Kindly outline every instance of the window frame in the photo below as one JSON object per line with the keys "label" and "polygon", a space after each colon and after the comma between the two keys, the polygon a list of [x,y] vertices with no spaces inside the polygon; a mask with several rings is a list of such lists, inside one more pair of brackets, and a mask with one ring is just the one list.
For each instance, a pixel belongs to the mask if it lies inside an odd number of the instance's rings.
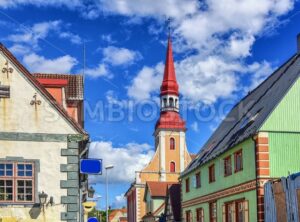
{"label": "window frame", "polygon": [[209,175],[209,183],[212,183],[216,181],[215,172],[215,164],[213,164],[208,167]]}
{"label": "window frame", "polygon": [[201,172],[197,172],[195,175],[196,184],[196,188],[201,188]]}
{"label": "window frame", "polygon": [[[236,173],[242,171],[243,171],[243,150],[241,149],[235,152],[234,153],[234,172]],[[240,154],[240,158],[241,164],[240,162],[240,167],[238,170],[237,165],[237,159]]]}
{"label": "window frame", "polygon": [[185,179],[185,189],[186,193],[190,192],[190,178],[189,177]]}
{"label": "window frame", "polygon": [[[212,222],[217,222],[218,220],[218,213],[217,213],[218,211],[217,206],[217,202],[215,201],[211,202],[209,204],[209,221]],[[212,206],[215,205],[216,211],[215,210],[216,214],[213,213],[213,209]]]}
{"label": "window frame", "polygon": [[187,210],[186,212],[185,210],[186,218],[186,222],[192,222],[192,214],[191,210]]}
{"label": "window frame", "polygon": [[244,208],[243,210],[244,212],[244,219],[245,221],[249,221],[249,205],[247,210],[246,208],[246,202],[248,206],[249,201],[244,198],[240,198],[242,199],[238,199],[230,201],[224,203],[225,209],[225,222],[228,222],[228,207],[229,205],[233,205],[234,209],[234,220],[237,221],[238,221],[238,207],[240,203],[242,203]]}
{"label": "window frame", "polygon": [[[170,173],[175,173],[176,171],[176,163],[173,161],[171,161],[170,164]],[[172,170],[172,164],[174,168],[173,172]]]}
{"label": "window frame", "polygon": [[[12,200],[0,200],[0,204],[33,204],[35,203],[36,193],[36,187],[35,183],[37,178],[35,178],[36,176],[35,161],[0,161],[0,164],[6,165],[8,164],[12,164],[12,174],[11,176],[3,175],[5,176],[0,176],[0,180],[3,181],[12,181]],[[19,189],[23,188],[24,189],[23,195],[26,196],[27,191],[26,190],[26,183],[25,181],[31,181],[31,186],[27,189],[31,189],[31,193],[30,195],[32,196],[31,200],[26,201],[24,197],[24,200],[19,200],[18,197],[21,194],[17,192],[19,187]],[[23,187],[18,186],[18,181],[24,181]],[[24,165],[24,170],[21,170],[17,167],[20,165]],[[27,165],[31,165],[31,170],[27,170],[26,167]],[[23,171],[24,175],[19,176],[19,171]],[[31,175],[26,175],[26,172],[31,172]],[[4,194],[5,196],[5,191]]]}
{"label": "window frame", "polygon": [[203,207],[199,207],[201,208],[197,208],[196,211],[196,222],[204,222],[204,211]]}
{"label": "window frame", "polygon": [[175,138],[171,137],[169,140],[169,149],[171,150],[175,150],[176,149],[176,145]]}
{"label": "window frame", "polygon": [[[224,163],[223,168],[224,166],[224,177],[226,177],[232,175],[232,164],[231,155],[228,156],[223,159]],[[228,168],[226,167],[230,166],[230,170],[228,171],[227,172]]]}

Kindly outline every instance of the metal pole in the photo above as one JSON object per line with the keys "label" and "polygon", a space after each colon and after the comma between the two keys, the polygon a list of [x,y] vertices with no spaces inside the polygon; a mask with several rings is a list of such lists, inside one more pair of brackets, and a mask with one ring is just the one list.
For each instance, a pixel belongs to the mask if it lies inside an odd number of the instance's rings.
{"label": "metal pole", "polygon": [[108,178],[107,171],[108,171],[106,168],[106,222],[108,222]]}

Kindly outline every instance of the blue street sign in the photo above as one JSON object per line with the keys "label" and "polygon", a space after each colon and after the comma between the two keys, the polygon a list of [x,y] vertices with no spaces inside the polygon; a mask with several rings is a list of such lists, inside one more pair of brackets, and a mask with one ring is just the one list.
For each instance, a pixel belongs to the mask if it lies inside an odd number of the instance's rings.
{"label": "blue street sign", "polygon": [[85,174],[102,174],[102,160],[100,159],[81,159],[80,162],[80,173]]}
{"label": "blue street sign", "polygon": [[98,222],[97,218],[93,217],[92,218],[88,218],[88,222]]}

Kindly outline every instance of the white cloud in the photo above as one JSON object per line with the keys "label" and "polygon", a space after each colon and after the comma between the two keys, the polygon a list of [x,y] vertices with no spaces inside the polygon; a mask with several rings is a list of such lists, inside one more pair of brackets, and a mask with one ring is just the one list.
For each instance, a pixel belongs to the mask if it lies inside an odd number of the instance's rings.
{"label": "white cloud", "polygon": [[29,27],[22,26],[21,28],[17,30],[17,34],[13,34],[8,36],[7,39],[15,43],[24,43],[29,45],[35,48],[38,48],[38,44],[39,40],[44,39],[46,38],[51,31],[56,31],[60,29],[61,21],[57,20],[55,21],[49,21],[45,22],[37,23]]}
{"label": "white cloud", "polygon": [[199,129],[198,122],[193,122],[191,125],[192,130],[196,132],[199,132]]}
{"label": "white cloud", "polygon": [[104,77],[111,78],[112,76],[106,65],[107,64],[101,63],[96,67],[92,68],[88,68],[85,70],[85,74],[90,77],[93,78]]}
{"label": "white cloud", "polygon": [[153,68],[145,66],[142,69],[136,76],[133,80],[130,86],[128,87],[127,92],[128,96],[136,100],[140,100],[149,99],[151,98],[151,93],[155,92],[159,92],[156,90],[158,90],[162,80],[163,65],[164,64],[160,63]]}
{"label": "white cloud", "polygon": [[124,193],[121,194],[116,196],[115,195],[115,199],[112,207],[115,208],[119,208],[126,207],[126,199],[124,195],[126,194]]}
{"label": "white cloud", "polygon": [[31,52],[31,50],[28,46],[21,44],[14,44],[13,46],[8,49],[14,54],[17,55],[23,55],[27,54]]}
{"label": "white cloud", "polygon": [[162,1],[144,0],[143,1],[137,0],[126,1],[124,0],[112,0],[108,1],[104,0],[101,0],[101,5],[102,3],[103,10],[109,13],[118,14],[129,16],[138,16],[145,17],[147,16],[161,18],[172,17],[181,18],[188,15],[192,14],[196,12],[199,4],[197,0],[184,0],[186,1],[178,0],[166,0]]}
{"label": "white cloud", "polygon": [[103,49],[103,57],[104,55],[103,61],[110,64],[115,65],[130,65],[134,63],[136,61],[141,59],[142,58],[140,53],[136,51],[134,51],[124,48],[120,48],[112,46],[110,46]]}
{"label": "white cloud", "polygon": [[251,74],[252,72],[251,84],[250,85],[246,90],[250,91],[254,89],[257,86],[264,80],[268,77],[270,73],[272,73],[275,68],[269,63],[266,61],[261,62],[263,63],[258,63],[256,62],[252,64],[248,67],[248,70]]}
{"label": "white cloud", "polygon": [[106,34],[100,36],[102,37],[99,38],[102,38],[100,39],[110,44],[112,44],[116,42],[115,39],[114,41],[111,34],[104,35]]}
{"label": "white cloud", "polygon": [[[247,0],[243,1],[235,0],[209,0],[199,6],[195,6],[197,10],[191,13],[187,16],[175,16],[172,24],[173,28],[174,50],[178,52],[185,52],[186,56],[176,64],[177,77],[180,85],[180,91],[187,100],[193,102],[197,102],[202,101],[208,103],[213,103],[222,98],[227,98],[243,87],[242,80],[247,72],[252,79],[250,88],[253,88],[259,82],[272,72],[271,66],[264,62],[255,62],[252,64],[247,64],[245,59],[250,56],[252,47],[257,37],[263,34],[265,30],[269,31],[276,28],[275,24],[280,16],[285,14],[293,8],[293,0]],[[128,88],[128,95],[140,99],[149,98],[152,92],[159,90],[159,84],[154,83],[150,85],[145,82],[153,77],[156,78],[163,73],[155,73],[153,68],[143,67],[133,80],[131,85]],[[157,14],[152,14],[142,10],[139,14],[134,13],[136,8],[127,2],[122,2],[122,5],[111,6],[110,9],[117,13],[134,17],[135,15],[146,16],[156,18]]]}
{"label": "white cloud", "polygon": [[35,72],[56,73],[70,73],[72,69],[78,62],[76,59],[68,55],[67,55],[53,59],[47,59],[34,53],[30,53],[32,54],[25,55],[23,59],[24,64],[28,67],[31,72]]}
{"label": "white cloud", "polygon": [[[103,159],[103,166],[113,164],[114,168],[110,170],[109,178],[112,183],[129,183],[133,181],[135,177],[135,172],[140,170],[148,164],[154,154],[151,146],[145,143],[144,144],[130,143],[120,147],[114,147],[111,142],[104,141],[92,142],[89,151],[89,158],[99,158]],[[89,178],[93,182],[98,182],[102,183],[104,180],[103,176],[94,176]]]}
{"label": "white cloud", "polygon": [[74,34],[70,32],[61,32],[59,35],[60,38],[68,39],[72,42],[70,43],[76,44],[77,44],[77,45],[82,43],[82,40],[80,36],[76,34]]}

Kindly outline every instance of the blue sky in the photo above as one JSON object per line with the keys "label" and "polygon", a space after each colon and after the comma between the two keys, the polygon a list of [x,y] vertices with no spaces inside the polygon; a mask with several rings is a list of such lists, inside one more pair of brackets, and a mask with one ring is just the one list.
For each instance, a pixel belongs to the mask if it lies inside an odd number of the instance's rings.
{"label": "blue sky", "polygon": [[[83,73],[83,41],[86,47],[85,90],[86,120],[85,126],[93,142],[91,149],[91,157],[103,158],[105,164],[115,164],[115,169],[110,172],[111,185],[110,203],[115,207],[124,205],[124,201],[121,197],[128,188],[134,177],[134,171],[142,168],[152,158],[154,141],[153,136],[155,122],[159,113],[157,103],[166,50],[167,30],[166,19],[170,17],[177,76],[179,82],[181,95],[181,112],[187,123],[187,145],[190,152],[196,154],[231,107],[248,92],[296,52],[296,36],[299,32],[300,6],[299,1],[285,0],[246,0],[242,1],[232,0],[209,0],[205,1],[189,0],[143,1],[135,0],[129,1],[119,0],[81,1],[77,0],[65,1],[53,0],[49,1],[35,0],[26,1],[20,0],[0,0],[0,39],[31,72],[62,73]],[[99,195],[106,197],[102,184],[103,176],[92,179]],[[103,208],[104,198],[99,205]]]}

